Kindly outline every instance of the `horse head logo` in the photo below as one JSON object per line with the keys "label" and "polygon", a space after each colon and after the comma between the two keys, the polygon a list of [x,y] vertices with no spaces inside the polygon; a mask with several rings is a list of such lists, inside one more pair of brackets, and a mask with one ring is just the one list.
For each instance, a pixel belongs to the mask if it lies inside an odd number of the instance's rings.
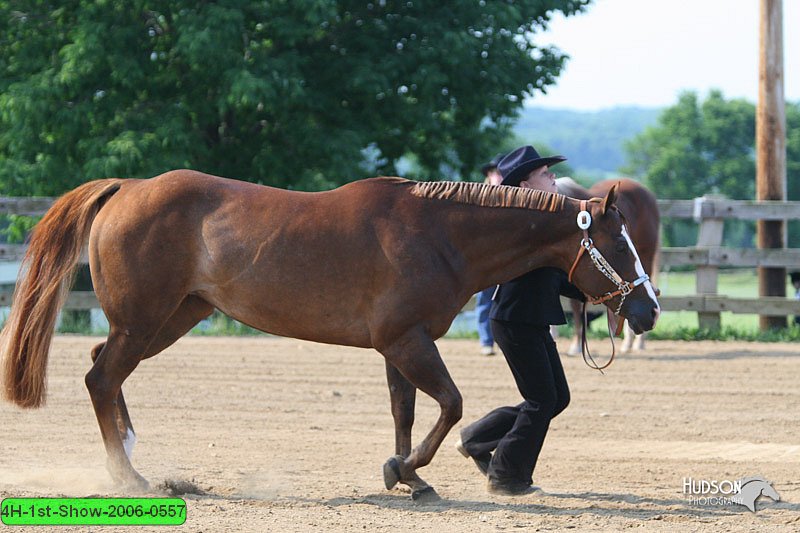
{"label": "horse head logo", "polygon": [[740,479],[741,489],[738,494],[732,495],[731,500],[735,503],[746,506],[751,512],[755,512],[755,502],[762,494],[776,501],[780,501],[780,496],[771,485],[768,481],[761,477],[755,476]]}

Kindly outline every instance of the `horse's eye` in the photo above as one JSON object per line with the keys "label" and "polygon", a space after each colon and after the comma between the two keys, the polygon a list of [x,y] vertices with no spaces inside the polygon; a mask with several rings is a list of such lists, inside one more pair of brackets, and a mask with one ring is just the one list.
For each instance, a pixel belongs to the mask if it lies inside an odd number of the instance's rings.
{"label": "horse's eye", "polygon": [[628,249],[628,245],[626,240],[624,239],[618,239],[616,245],[616,252],[619,253],[623,253]]}

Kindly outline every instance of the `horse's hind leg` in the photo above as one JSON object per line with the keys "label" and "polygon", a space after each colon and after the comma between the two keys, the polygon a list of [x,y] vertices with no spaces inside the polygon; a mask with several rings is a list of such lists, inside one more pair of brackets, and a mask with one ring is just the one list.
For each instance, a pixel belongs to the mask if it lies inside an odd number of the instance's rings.
{"label": "horse's hind leg", "polygon": [[156,336],[147,349],[142,359],[147,359],[159,353],[171,345],[188,332],[198,323],[209,316],[214,310],[213,306],[198,296],[190,295],[183,300],[178,308],[161,328]]}
{"label": "horse's hind leg", "polygon": [[395,454],[406,458],[411,452],[411,432],[414,421],[415,411],[416,388],[387,360],[386,365],[386,371],[391,403],[391,409],[395,425]]}
{"label": "horse's hind leg", "polygon": [[[124,450],[129,460],[131,457],[136,438],[130,417],[127,410],[121,388],[115,402],[115,407],[117,427],[123,443]],[[95,346],[91,353],[92,362],[95,363],[99,355],[107,343],[103,342]]]}
{"label": "horse's hind leg", "polygon": [[129,332],[121,332],[112,329],[107,340],[96,355],[94,364],[86,376],[85,380],[94,408],[108,457],[108,470],[115,482],[143,490],[148,487],[147,481],[134,470],[124,446],[119,425],[125,426],[125,435],[128,436],[128,429],[130,422],[124,403],[120,404],[121,386],[124,381],[136,367],[146,346],[143,342],[131,337]]}
{"label": "horse's hind leg", "polygon": [[432,397],[440,406],[440,415],[432,429],[419,445],[412,450],[408,457],[397,455],[391,458],[384,466],[384,480],[387,488],[392,488],[396,483],[401,482],[411,487],[413,499],[436,499],[435,491],[425,482],[416,475],[416,469],[429,464],[448,432],[462,416],[462,398],[444,364],[432,339],[422,331],[412,331],[390,344],[380,349],[387,361],[405,376],[408,382]]}
{"label": "horse's hind leg", "polygon": [[[153,356],[172,344],[187,332],[202,319],[210,315],[214,307],[198,297],[189,295],[161,329],[141,359],[145,359]],[[132,453],[136,438],[131,419],[126,406],[123,393],[120,387],[115,404],[115,416],[119,433],[122,440],[124,452],[130,461]],[[106,344],[104,342],[94,347],[91,355],[93,364]]]}

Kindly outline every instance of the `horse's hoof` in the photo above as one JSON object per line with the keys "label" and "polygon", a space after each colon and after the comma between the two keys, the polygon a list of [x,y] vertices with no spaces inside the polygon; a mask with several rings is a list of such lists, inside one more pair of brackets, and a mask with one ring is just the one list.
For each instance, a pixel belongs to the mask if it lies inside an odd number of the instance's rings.
{"label": "horse's hoof", "polygon": [[138,476],[127,479],[120,484],[122,489],[127,492],[133,492],[131,493],[142,492],[148,492],[150,489],[150,483],[146,479],[139,475]]}
{"label": "horse's hoof", "polygon": [[399,456],[393,456],[383,466],[383,471],[385,486],[387,490],[391,489],[399,482],[401,477],[399,460],[403,460],[403,458]]}
{"label": "horse's hoof", "polygon": [[417,503],[432,503],[440,501],[441,497],[437,494],[433,487],[429,486],[421,489],[415,490],[412,493],[412,500]]}
{"label": "horse's hoof", "polygon": [[148,481],[135,470],[127,471],[121,471],[109,467],[108,471],[115,485],[126,492],[145,492],[150,489],[150,485]]}

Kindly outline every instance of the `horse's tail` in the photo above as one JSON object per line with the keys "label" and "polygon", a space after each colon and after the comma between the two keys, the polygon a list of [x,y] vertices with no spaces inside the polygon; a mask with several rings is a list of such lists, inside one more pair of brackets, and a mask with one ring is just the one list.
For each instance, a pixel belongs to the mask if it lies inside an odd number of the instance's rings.
{"label": "horse's tail", "polygon": [[0,355],[3,359],[4,397],[24,408],[40,407],[44,401],[46,365],[56,319],[72,283],[75,270],[87,241],[93,221],[104,201],[119,189],[123,179],[106,179],[86,183],[58,199],[35,227],[21,267],[9,315],[0,335]]}

